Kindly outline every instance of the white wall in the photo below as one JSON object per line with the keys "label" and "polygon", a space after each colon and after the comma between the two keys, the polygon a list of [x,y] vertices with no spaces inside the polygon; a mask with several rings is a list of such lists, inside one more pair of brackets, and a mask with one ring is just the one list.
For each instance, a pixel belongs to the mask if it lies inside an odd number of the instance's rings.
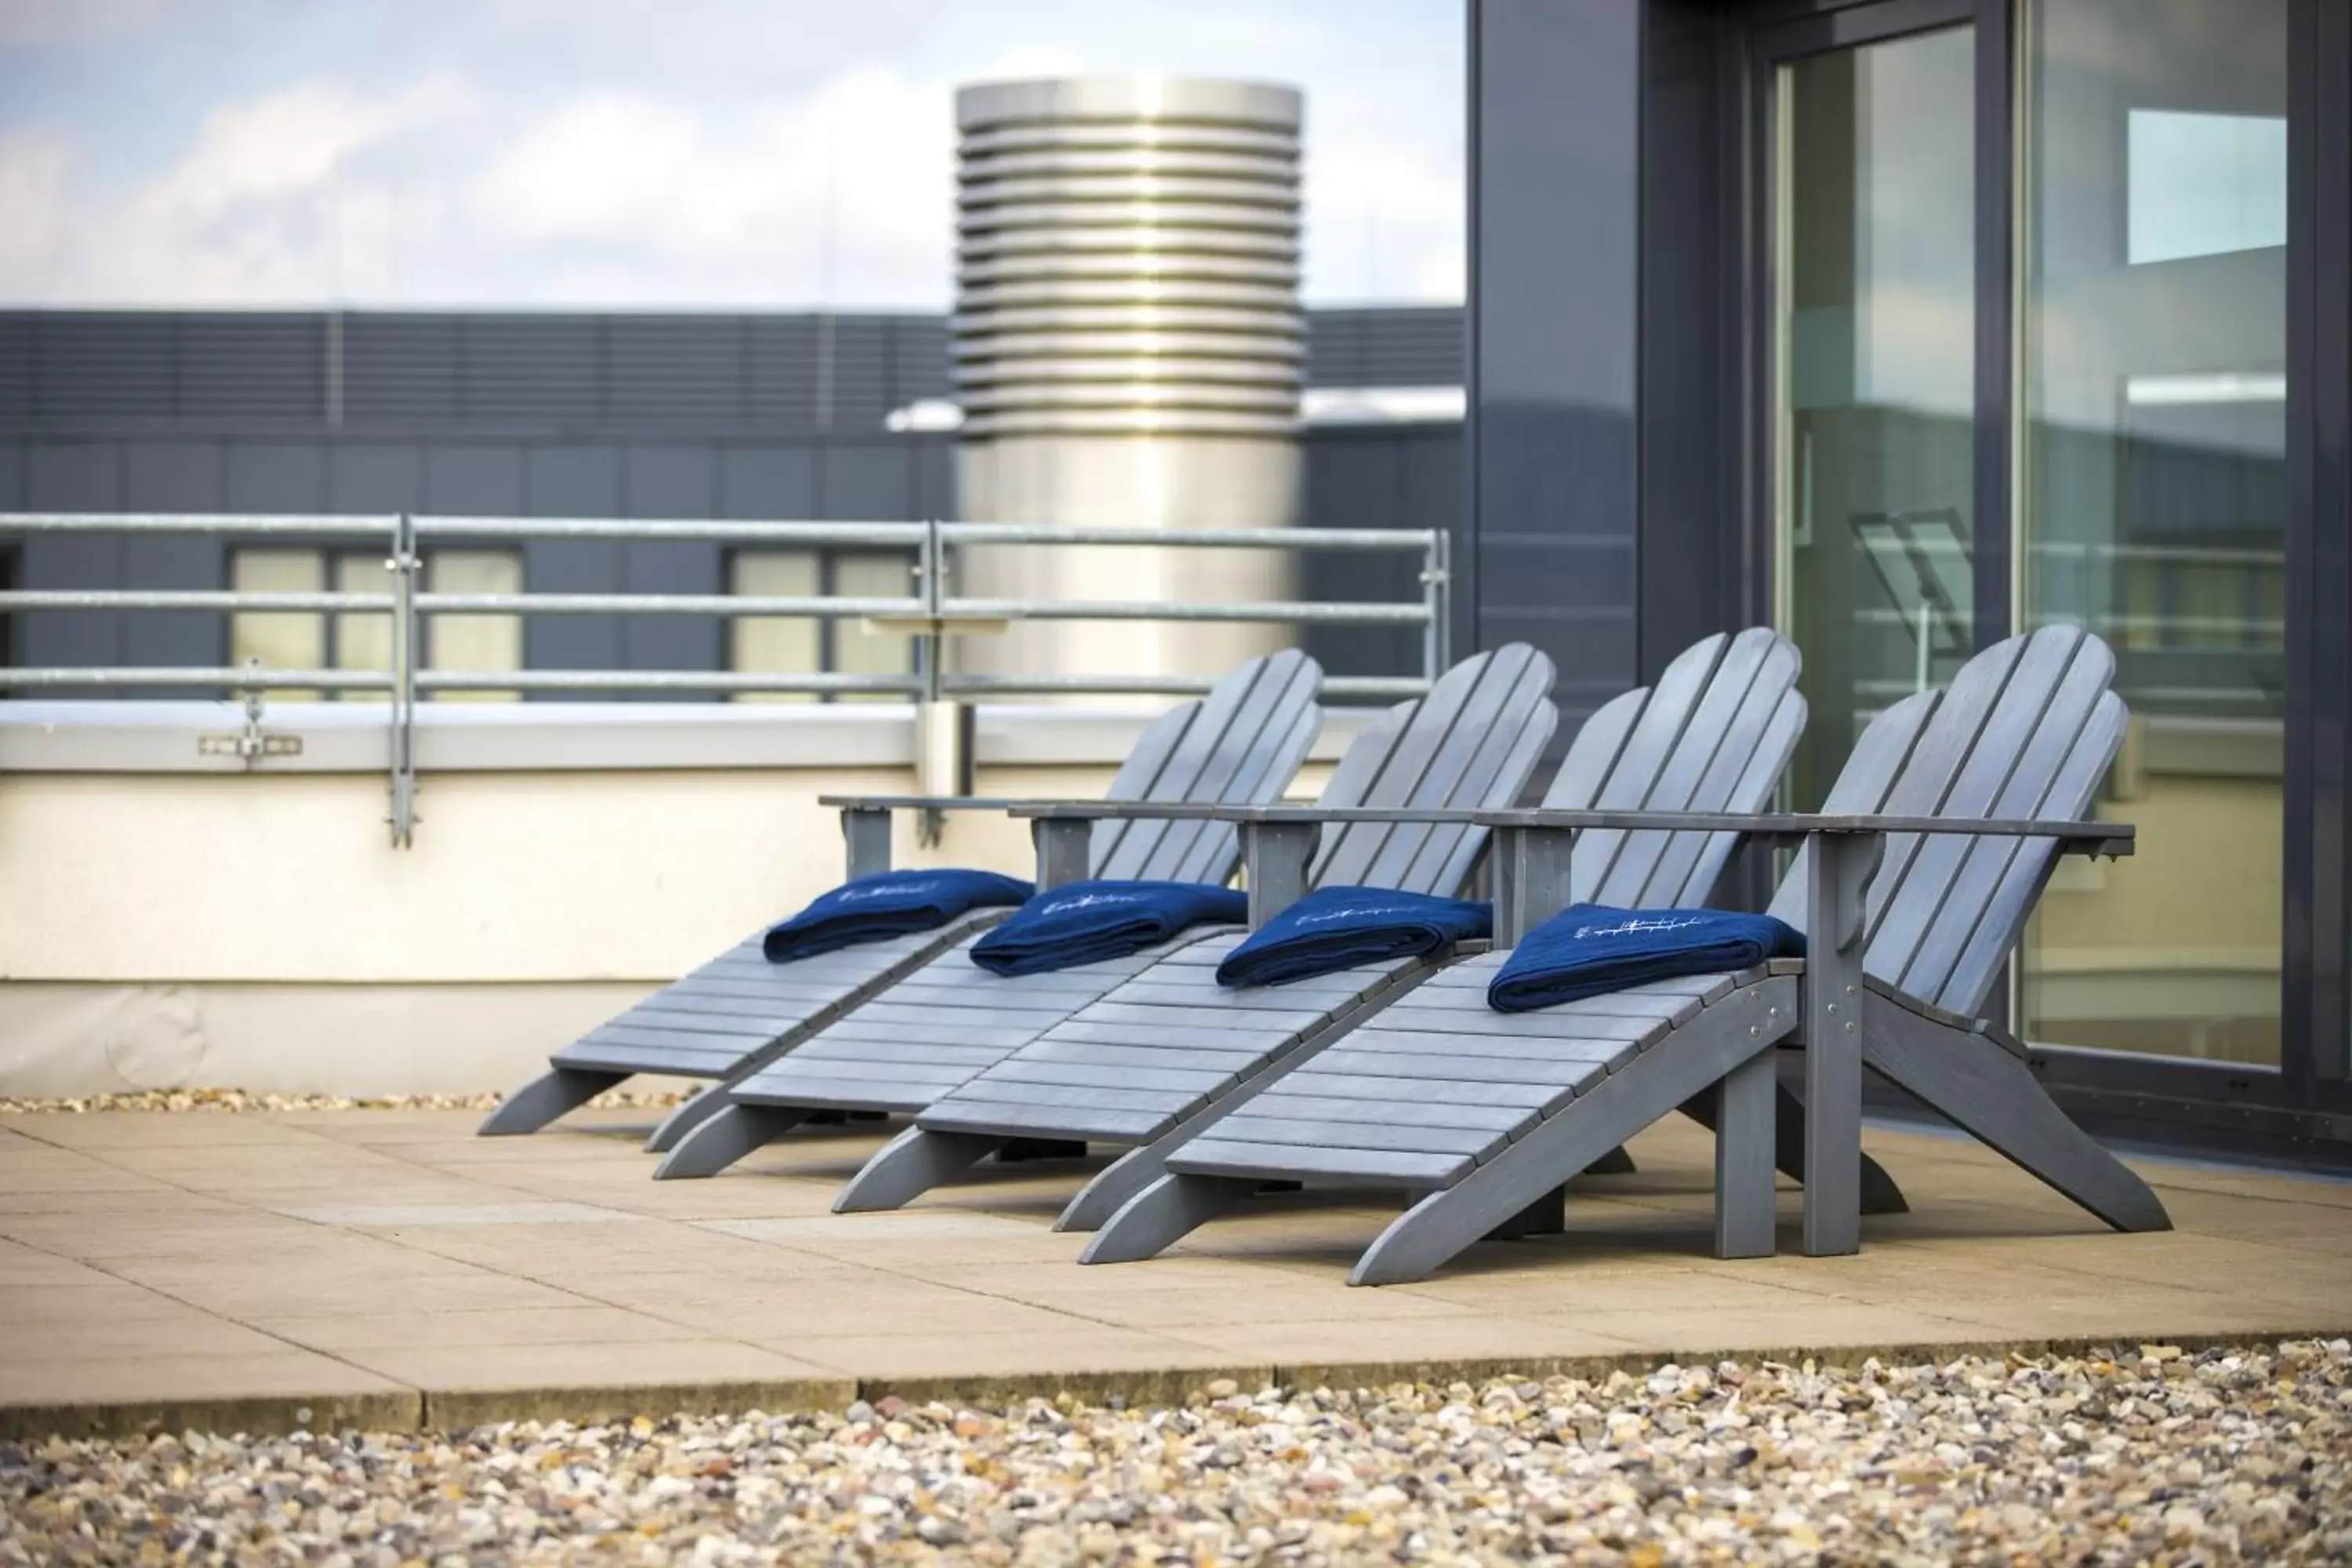
{"label": "white wall", "polygon": [[[248,773],[195,762],[194,731],[236,723],[184,704],[43,705],[0,703],[0,1095],[59,1095],[176,1085],[347,1093],[473,1092],[508,1088],[541,1068],[549,1051],[839,880],[844,859],[836,814],[815,804],[821,794],[913,791],[908,710],[730,709],[703,728],[629,715],[625,731],[549,707],[431,716],[414,847],[393,848],[385,825],[386,779],[343,752],[380,742],[344,708],[273,710],[270,725],[304,735],[304,757]],[[1001,710],[982,715],[977,787],[984,795],[1066,799],[1099,795],[1141,718]],[[897,863],[978,865],[1022,874],[1031,861],[1025,826],[992,814],[953,815],[938,847],[919,848],[911,816],[898,821]],[[1329,757],[1351,721],[1328,724],[1317,755]],[[560,771],[520,765],[549,753],[578,763]]]}

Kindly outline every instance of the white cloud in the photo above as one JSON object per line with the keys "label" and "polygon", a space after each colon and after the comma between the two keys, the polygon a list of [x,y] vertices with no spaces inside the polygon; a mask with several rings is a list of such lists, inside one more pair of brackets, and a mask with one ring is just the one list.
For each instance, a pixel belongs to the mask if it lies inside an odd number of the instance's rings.
{"label": "white cloud", "polygon": [[29,131],[0,135],[0,212],[7,216],[0,225],[0,277],[38,267],[59,247],[67,229],[68,182],[74,163],[71,143],[53,132]]}
{"label": "white cloud", "polygon": [[435,76],[386,98],[370,99],[341,80],[309,80],[206,115],[186,152],[152,179],[118,195],[79,180],[77,150],[56,132],[25,131],[0,140],[0,202],[11,215],[0,249],[0,291],[52,302],[94,302],[259,304],[317,300],[337,293],[347,212],[374,213],[390,199],[383,173],[369,169],[366,157],[418,132],[460,118],[470,110],[470,95],[457,79]]}
{"label": "white cloud", "polygon": [[[1464,281],[1459,62],[1354,28],[1350,11],[1197,0],[1099,9],[1076,0],[860,0],[855,5],[574,0],[403,1],[334,37],[286,46],[299,68],[245,97],[204,103],[177,146],[150,163],[159,123],[125,108],[134,70],[108,90],[45,99],[40,124],[7,117],[5,29],[0,43],[0,300],[47,304],[538,306],[942,309],[951,283],[954,89],[962,83],[1150,66],[1301,81],[1308,93],[1306,283],[1309,300],[1460,299]],[[236,18],[285,16],[266,0],[213,0],[170,16],[207,20],[203,49],[262,44]],[[121,29],[153,16],[132,0],[96,0]],[[80,50],[94,81],[118,46],[100,41]],[[305,12],[326,28],[373,9],[353,0],[353,12]],[[70,6],[51,6],[41,30],[66,28]]]}
{"label": "white cloud", "polygon": [[856,67],[798,100],[730,113],[641,94],[589,92],[566,100],[526,127],[469,184],[467,213],[479,232],[533,251],[551,271],[546,280],[560,297],[583,298],[586,279],[637,279],[628,294],[643,300],[647,280],[659,279],[654,301],[929,306],[943,304],[953,202],[949,97],[940,84],[914,81],[889,67]]}

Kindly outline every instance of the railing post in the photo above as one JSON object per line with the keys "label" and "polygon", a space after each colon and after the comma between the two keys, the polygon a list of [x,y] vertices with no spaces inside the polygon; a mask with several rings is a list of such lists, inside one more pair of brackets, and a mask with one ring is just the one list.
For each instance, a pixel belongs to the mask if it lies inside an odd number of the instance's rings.
{"label": "railing post", "polygon": [[421,564],[413,519],[404,512],[394,519],[390,557],[385,563],[393,577],[391,646],[393,684],[390,720],[390,823],[392,845],[398,849],[411,847],[416,819],[416,781],[414,750],[414,720],[415,698],[415,574]]}
{"label": "railing post", "polygon": [[1432,531],[1425,554],[1425,565],[1422,576],[1423,587],[1423,605],[1428,616],[1424,626],[1423,648],[1424,679],[1433,686],[1451,662],[1450,636],[1450,538],[1443,529]]}
{"label": "railing post", "polygon": [[[935,517],[926,519],[919,571],[922,580],[925,625],[917,640],[921,689],[914,720],[919,792],[934,795],[965,794],[961,727],[956,715],[943,708],[943,605],[946,565],[940,524]],[[944,837],[945,813],[926,807],[918,814],[918,842],[924,847],[936,847]]]}

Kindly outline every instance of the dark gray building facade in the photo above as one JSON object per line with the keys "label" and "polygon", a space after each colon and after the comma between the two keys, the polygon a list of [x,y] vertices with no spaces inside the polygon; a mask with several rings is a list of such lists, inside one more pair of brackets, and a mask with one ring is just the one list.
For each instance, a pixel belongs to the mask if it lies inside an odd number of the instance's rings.
{"label": "dark gray building facade", "polygon": [[[0,510],[89,512],[428,513],[494,516],[885,521],[954,516],[951,433],[891,427],[891,415],[950,395],[946,321],[929,315],[666,315],[0,311]],[[1458,423],[1317,426],[1307,435],[1307,525],[1458,529],[1463,508]],[[232,585],[236,540],[79,533],[0,540],[0,574],[16,588],[215,588]],[[1462,312],[1443,308],[1315,311],[1310,321],[1308,382],[1314,387],[1460,385]],[[230,622],[218,613],[41,612],[11,616],[5,656],[20,667],[208,665],[227,659]],[[531,592],[721,594],[731,585],[730,553],[717,543],[514,541],[520,583]],[[519,630],[531,668],[722,669],[730,667],[726,626],[709,617],[531,616]],[[1418,562],[1322,554],[1301,564],[1307,596],[1403,600],[1417,596]],[[1336,671],[1369,675],[1418,672],[1417,632],[1337,628],[1314,631],[1309,642]],[[828,556],[813,588],[850,569]]]}
{"label": "dark gray building facade", "polygon": [[1764,621],[1801,645],[1812,721],[1789,789],[1811,805],[1868,715],[2013,632],[2060,620],[2088,626],[2111,645],[2133,728],[2096,808],[2140,826],[2135,859],[2054,879],[2012,970],[2011,1019],[2070,1109],[2111,1131],[2342,1155],[2352,1147],[2352,5],[2310,0],[1472,0],[1469,636],[1535,636],[1602,693],[1650,674],[1700,633]]}

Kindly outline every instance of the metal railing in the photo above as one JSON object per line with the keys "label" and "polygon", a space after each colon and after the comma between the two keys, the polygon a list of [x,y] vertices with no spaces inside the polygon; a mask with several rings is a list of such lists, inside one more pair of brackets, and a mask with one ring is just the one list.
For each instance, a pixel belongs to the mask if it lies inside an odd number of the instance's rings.
{"label": "metal railing", "polygon": [[[383,542],[392,586],[384,593],[130,589],[26,589],[0,592],[0,612],[68,611],[367,614],[390,616],[388,668],[304,668],[222,666],[0,668],[0,689],[182,688],[241,695],[248,720],[237,750],[250,766],[268,753],[258,729],[264,690],[387,694],[392,756],[390,823],[396,846],[410,842],[415,819],[415,712],[421,695],[455,691],[756,693],[902,696],[919,703],[1017,695],[1199,694],[1213,679],[1181,676],[961,675],[946,669],[946,637],[1024,620],[1156,621],[1418,627],[1423,638],[1419,677],[1326,677],[1322,694],[1330,699],[1394,700],[1424,692],[1450,660],[1448,539],[1441,530],[1164,530],[935,521],[857,522],[386,515],[47,513],[0,513],[0,537],[47,534],[202,534],[299,542]],[[904,673],[648,669],[432,669],[420,668],[419,617],[436,614],[679,616],[865,620],[910,636],[915,668]],[[963,545],[1154,547],[1409,553],[1423,557],[1418,601],[1378,603],[1280,601],[1243,604],[962,598],[948,593],[951,549]],[[419,586],[425,544],[528,541],[698,542],[736,546],[898,548],[912,552],[916,592],[905,597],[680,594],[434,593]]]}

